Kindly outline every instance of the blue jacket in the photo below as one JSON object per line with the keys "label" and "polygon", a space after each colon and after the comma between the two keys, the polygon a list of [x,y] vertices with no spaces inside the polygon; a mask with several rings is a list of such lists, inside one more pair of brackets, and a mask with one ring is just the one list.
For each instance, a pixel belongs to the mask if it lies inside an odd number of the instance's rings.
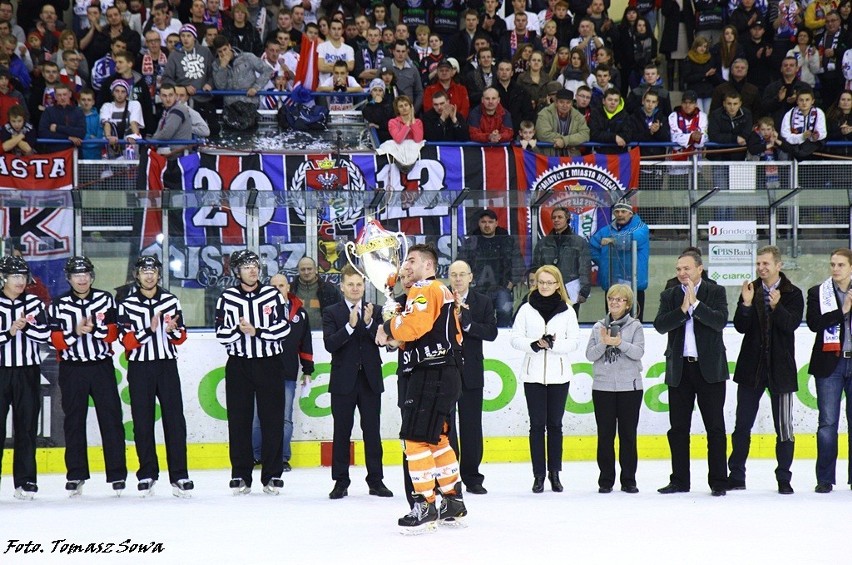
{"label": "blue jacket", "polygon": [[[63,106],[54,105],[45,109],[41,116],[39,123],[39,138],[62,139],[66,139],[72,136],[84,139],[86,134],[86,120],[82,110],[79,107],[71,105],[62,107]],[[50,124],[57,124],[57,128],[55,132],[50,131]]]}
{"label": "blue jacket", "polygon": [[[589,245],[592,259],[599,267],[598,276],[598,282],[605,291],[619,280],[630,281],[632,277],[632,241],[637,241],[637,290],[646,290],[648,285],[649,251],[649,228],[636,213],[628,223],[620,227],[614,222],[601,228],[591,237]],[[614,281],[609,281],[609,271],[610,251],[613,247],[616,251],[613,262],[612,270]],[[604,238],[611,238],[615,240],[614,244],[603,246],[600,241]]]}

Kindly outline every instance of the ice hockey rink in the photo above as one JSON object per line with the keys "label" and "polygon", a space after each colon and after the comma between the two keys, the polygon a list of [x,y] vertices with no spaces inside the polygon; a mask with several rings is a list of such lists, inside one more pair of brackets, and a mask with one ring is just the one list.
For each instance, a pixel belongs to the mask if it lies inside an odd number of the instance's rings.
{"label": "ice hockey rink", "polygon": [[[437,532],[418,536],[400,536],[396,522],[407,511],[400,466],[385,466],[385,482],[396,496],[386,500],[368,495],[363,466],[353,468],[349,496],[341,500],[327,499],[333,485],[327,468],[297,468],[283,476],[285,485],[279,497],[262,493],[257,469],[251,495],[235,497],[228,488],[229,473],[225,470],[192,472],[196,487],[190,500],[176,499],[165,482],[158,483],[153,497],[139,499],[132,475],[122,497],[114,497],[102,474],[93,475],[80,498],[70,499],[65,495],[63,475],[41,475],[39,481],[40,491],[32,502],[13,499],[11,478],[4,475],[0,490],[0,563],[312,564],[537,563],[670,564],[848,564],[852,494],[846,482],[846,459],[838,461],[838,484],[832,494],[814,494],[814,460],[795,460],[793,467],[794,496],[777,495],[772,460],[749,461],[748,490],[729,493],[726,497],[712,498],[706,483],[706,462],[693,458],[691,493],[660,496],[655,490],[668,482],[669,462],[640,460],[638,474],[639,494],[597,494],[597,468],[595,462],[566,462],[561,475],[565,493],[531,493],[532,473],[528,463],[483,465],[488,495],[465,495],[469,514],[466,528],[440,528]],[[62,553],[72,547],[112,543],[112,554]]]}

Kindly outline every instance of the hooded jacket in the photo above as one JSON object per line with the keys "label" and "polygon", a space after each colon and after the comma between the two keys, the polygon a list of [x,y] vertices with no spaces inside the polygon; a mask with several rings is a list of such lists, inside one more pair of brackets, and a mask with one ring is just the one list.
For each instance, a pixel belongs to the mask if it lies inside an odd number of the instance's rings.
{"label": "hooded jacket", "polygon": [[[627,281],[631,280],[633,271],[632,260],[632,241],[637,242],[636,288],[641,291],[646,290],[648,286],[650,245],[649,240],[649,228],[641,219],[638,214],[634,214],[627,224],[620,226],[614,222],[599,229],[591,238],[589,242],[590,251],[592,260],[598,265],[598,282],[605,291],[620,280]],[[615,242],[610,245],[601,245],[602,238],[612,238]],[[611,255],[614,281],[609,279]]]}

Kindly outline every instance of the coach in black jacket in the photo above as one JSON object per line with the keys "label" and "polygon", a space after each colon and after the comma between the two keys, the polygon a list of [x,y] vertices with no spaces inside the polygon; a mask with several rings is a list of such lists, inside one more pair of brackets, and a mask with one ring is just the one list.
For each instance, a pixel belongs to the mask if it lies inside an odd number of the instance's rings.
{"label": "coach in black jacket", "polygon": [[382,379],[381,358],[375,340],[377,328],[382,322],[381,310],[363,300],[365,287],[364,278],[349,264],[341,270],[341,285],[345,299],[323,310],[323,334],[325,347],[332,357],[329,390],[331,397],[331,408],[334,423],[332,461],[332,475],[335,485],[329,496],[334,499],[346,497],[349,484],[350,437],[354,421],[354,409],[358,407],[363,435],[369,494],[390,498],[392,492],[383,484],[382,451],[380,432],[381,395],[384,390]]}
{"label": "coach in black jacket", "polygon": [[710,488],[714,496],[723,496],[726,492],[727,477],[726,454],[727,441],[723,411],[728,370],[722,333],[727,321],[728,311],[724,288],[702,281],[703,266],[700,254],[685,251],[677,260],[677,273],[680,285],[665,290],[661,293],[659,311],[653,325],[660,334],[669,334],[666,352],[666,382],[669,392],[671,430],[667,433],[672,456],[672,471],[670,483],[657,491],[664,494],[690,491],[690,463],[689,459],[690,427],[696,396],[707,433],[709,477]]}
{"label": "coach in black jacket", "polygon": [[465,261],[456,261],[449,266],[449,278],[458,304],[463,335],[462,349],[464,364],[462,375],[463,386],[462,394],[457,403],[460,447],[460,476],[466,487],[467,491],[476,494],[487,494],[486,490],[483,486],[484,477],[479,470],[483,454],[482,410],[483,400],[484,374],[482,341],[495,341],[498,331],[493,303],[487,295],[476,292],[470,288],[473,277],[470,266]]}
{"label": "coach in black jacket", "polygon": [[803,292],[791,283],[781,269],[783,265],[780,252],[776,246],[766,246],[758,249],[756,262],[758,281],[744,283],[734,318],[734,327],[744,336],[733,379],[737,384],[737,403],[735,428],[731,438],[732,450],[728,463],[730,472],[728,479],[728,490],[741,490],[746,488],[746,462],[749,452],[751,433],[764,391],[769,388],[774,425],[776,432],[776,456],[778,463],[776,474],[779,494],[793,494],[790,471],[794,453],[792,414],[793,394],[798,390],[797,369],[795,358],[795,332],[801,323],[804,312]]}

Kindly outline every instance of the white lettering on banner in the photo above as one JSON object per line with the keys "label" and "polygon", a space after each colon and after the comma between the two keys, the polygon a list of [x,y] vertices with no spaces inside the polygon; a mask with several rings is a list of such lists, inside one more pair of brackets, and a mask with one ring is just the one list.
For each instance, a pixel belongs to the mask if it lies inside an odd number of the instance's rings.
{"label": "white lettering on banner", "polygon": [[24,159],[20,158],[15,158],[8,155],[0,155],[0,175],[5,176],[11,176],[20,179],[24,179],[32,176],[34,180],[41,180],[47,178],[53,179],[60,178],[66,175],[66,159],[62,157],[46,158],[41,157]]}
{"label": "white lettering on banner", "polygon": [[[189,443],[222,443],[228,440],[225,404],[224,364],[228,358],[213,333],[190,333],[187,344],[181,348],[179,362]],[[485,437],[527,437],[529,424],[522,383],[516,382],[516,373],[524,355],[510,346],[510,331],[501,329],[497,340],[484,343],[485,373],[483,429]],[[314,360],[316,365],[315,378],[309,395],[295,404],[293,440],[328,440],[332,438],[333,425],[330,409],[330,396],[327,391],[331,356],[325,351],[321,331],[313,333]],[[639,427],[639,435],[663,435],[669,429],[667,388],[664,384],[666,337],[645,325],[646,352],[643,362],[644,395]],[[572,356],[573,377],[563,424],[566,435],[595,435],[596,428],[591,400],[592,368],[583,353],[592,328],[581,328],[581,349]],[[811,433],[818,429],[814,380],[808,376],[806,366],[815,335],[802,325],[796,332],[796,357],[798,361],[800,389],[794,400],[793,420],[796,433]],[[398,437],[400,421],[395,382],[396,354],[383,353],[384,371],[388,375],[382,400],[381,435],[388,439]],[[731,373],[739,351],[742,336],[729,326],[723,332]],[[757,418],[754,433],[774,433],[769,402],[763,402]],[[733,430],[736,404],[736,385],[731,381],[726,399],[725,416],[728,433]],[[116,342],[116,369],[121,376],[120,391],[127,387],[125,370],[119,362],[120,344]],[[697,435],[705,431],[696,410],[692,429]],[[96,419],[88,418],[90,438],[99,437]],[[123,403],[125,423],[130,421],[130,406]],[[162,432],[157,425],[158,441],[162,441]]]}

